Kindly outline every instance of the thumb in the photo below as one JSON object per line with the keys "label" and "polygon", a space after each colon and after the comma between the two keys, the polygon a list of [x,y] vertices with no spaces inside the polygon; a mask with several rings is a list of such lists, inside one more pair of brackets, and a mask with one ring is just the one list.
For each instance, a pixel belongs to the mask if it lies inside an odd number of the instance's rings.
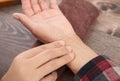
{"label": "thumb", "polygon": [[39,81],[56,81],[58,76],[57,77],[57,72],[53,72],[53,73],[47,76],[41,80]]}
{"label": "thumb", "polygon": [[19,13],[15,13],[14,12],[13,17],[18,20],[24,25],[26,25],[24,26],[30,30],[34,29],[33,28],[33,23],[26,15]]}

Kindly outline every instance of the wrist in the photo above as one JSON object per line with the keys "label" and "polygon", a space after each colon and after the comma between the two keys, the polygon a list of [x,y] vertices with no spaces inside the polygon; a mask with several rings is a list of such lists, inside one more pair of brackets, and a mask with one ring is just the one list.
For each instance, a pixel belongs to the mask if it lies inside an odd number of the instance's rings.
{"label": "wrist", "polygon": [[9,81],[5,78],[6,74],[5,74],[0,81]]}
{"label": "wrist", "polygon": [[97,54],[86,45],[84,44],[80,38],[76,35],[72,35],[72,36],[64,38],[63,40],[66,42],[66,45],[71,46],[75,54],[75,59],[71,62],[68,64],[68,66],[74,73],[75,74],[86,64],[91,60],[99,55],[97,55]]}

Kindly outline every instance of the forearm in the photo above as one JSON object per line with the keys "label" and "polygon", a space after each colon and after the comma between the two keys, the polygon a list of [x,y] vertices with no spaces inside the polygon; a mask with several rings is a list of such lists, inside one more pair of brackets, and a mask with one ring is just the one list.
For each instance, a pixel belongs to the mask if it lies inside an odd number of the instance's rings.
{"label": "forearm", "polygon": [[73,72],[75,74],[87,63],[94,58],[98,56],[95,52],[90,49],[87,45],[86,46],[76,34],[75,36],[67,38],[66,38],[63,40],[67,42],[65,43],[69,46],[71,46],[75,54],[75,58],[72,62],[68,64],[69,67]]}

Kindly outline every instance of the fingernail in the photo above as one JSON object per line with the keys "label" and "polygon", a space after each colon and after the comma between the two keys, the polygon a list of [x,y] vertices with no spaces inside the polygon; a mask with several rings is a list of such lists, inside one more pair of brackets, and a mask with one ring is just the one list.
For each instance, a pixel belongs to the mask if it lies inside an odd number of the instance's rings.
{"label": "fingernail", "polygon": [[65,45],[65,42],[63,41],[59,41],[59,44],[63,46]]}
{"label": "fingernail", "polygon": [[74,56],[74,53],[70,53],[69,55],[73,60]]}
{"label": "fingernail", "polygon": [[66,47],[69,52],[72,52],[72,48],[68,46]]}

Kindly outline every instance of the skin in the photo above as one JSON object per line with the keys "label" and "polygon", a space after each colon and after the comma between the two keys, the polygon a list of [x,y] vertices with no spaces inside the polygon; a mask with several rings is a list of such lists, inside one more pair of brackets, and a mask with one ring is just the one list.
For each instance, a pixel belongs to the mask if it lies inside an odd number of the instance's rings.
{"label": "skin", "polygon": [[67,45],[72,47],[74,52],[75,52],[75,56],[76,56],[74,60],[68,64],[69,67],[73,72],[75,74],[87,63],[92,59],[98,56],[97,54],[81,41],[81,40],[76,34],[74,31],[72,26],[66,18],[62,13],[58,7],[56,0],[49,0],[50,4],[50,6],[49,7],[46,1],[47,0],[22,0],[22,4],[23,12],[25,13],[15,13],[13,16],[17,19],[23,24],[25,25],[25,27],[29,29],[39,40],[44,42],[45,43],[52,42],[58,40],[62,40],[66,42],[66,46]]}
{"label": "skin", "polygon": [[[69,22],[62,13],[59,9],[56,3],[56,0],[49,0],[51,5],[50,4],[50,9],[48,6],[46,2],[44,1],[46,0],[22,0],[22,6],[24,14],[17,14],[19,13],[14,14],[14,17],[22,22],[25,26],[26,27],[31,31],[32,31],[32,32],[37,38],[45,43],[52,42],[56,40],[62,40],[62,38],[68,36],[72,34],[74,35],[75,33],[70,23]],[[52,33],[51,31],[52,28]]]}
{"label": "skin", "polygon": [[11,66],[8,71],[4,76],[2,79],[2,81],[56,81],[57,77],[57,73],[55,72],[54,71],[67,64],[74,59],[74,54],[72,50],[71,48],[70,50],[70,47],[64,45],[66,44],[62,41],[58,41],[56,42],[55,42],[41,46],[31,49],[20,54],[14,59],[12,64],[11,65]]}

